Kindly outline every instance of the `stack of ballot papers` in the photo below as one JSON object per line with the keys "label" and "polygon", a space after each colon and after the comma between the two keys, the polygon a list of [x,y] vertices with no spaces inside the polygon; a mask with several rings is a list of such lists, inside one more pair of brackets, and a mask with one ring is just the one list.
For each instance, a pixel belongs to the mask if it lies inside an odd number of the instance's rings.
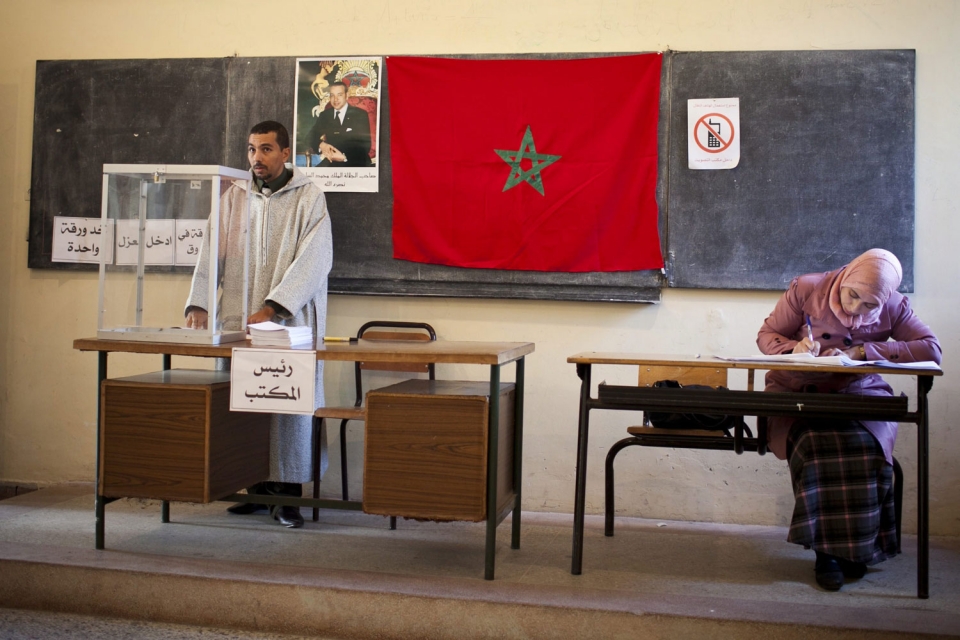
{"label": "stack of ballot papers", "polygon": [[313,330],[310,326],[285,326],[270,321],[248,325],[248,330],[253,346],[298,347],[311,345],[314,339]]}

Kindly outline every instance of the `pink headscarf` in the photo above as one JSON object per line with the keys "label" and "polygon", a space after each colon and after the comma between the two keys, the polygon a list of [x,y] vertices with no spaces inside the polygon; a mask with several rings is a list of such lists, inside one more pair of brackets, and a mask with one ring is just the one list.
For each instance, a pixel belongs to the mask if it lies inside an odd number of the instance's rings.
{"label": "pink headscarf", "polygon": [[[831,286],[829,296],[829,304],[830,308],[843,325],[851,329],[857,329],[862,325],[870,325],[878,320],[884,304],[900,284],[902,277],[902,266],[894,254],[883,249],[874,248],[857,257],[842,269]],[[843,309],[840,297],[840,290],[843,286],[855,289],[863,300],[878,305],[872,310],[861,315],[849,316]]]}

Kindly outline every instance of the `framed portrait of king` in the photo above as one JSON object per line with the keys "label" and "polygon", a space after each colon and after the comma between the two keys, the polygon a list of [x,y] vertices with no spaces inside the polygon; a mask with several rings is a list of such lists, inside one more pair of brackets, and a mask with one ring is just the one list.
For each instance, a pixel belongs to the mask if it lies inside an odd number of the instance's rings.
{"label": "framed portrait of king", "polygon": [[350,57],[344,58],[297,58],[293,154],[295,165],[325,191],[374,192],[379,191],[378,146],[380,124],[381,82],[383,65],[380,57]]}

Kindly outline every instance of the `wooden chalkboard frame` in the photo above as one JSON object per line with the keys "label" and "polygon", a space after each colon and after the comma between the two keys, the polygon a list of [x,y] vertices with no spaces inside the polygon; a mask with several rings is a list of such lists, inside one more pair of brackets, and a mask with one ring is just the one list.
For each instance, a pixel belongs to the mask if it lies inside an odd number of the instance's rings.
{"label": "wooden chalkboard frame", "polygon": [[[392,202],[387,74],[383,74],[380,140],[380,193],[328,193],[334,232],[335,258],[328,291],[341,294],[648,302],[659,302],[661,286],[742,289],[783,289],[794,274],[834,268],[870,246],[885,246],[901,257],[905,274],[903,290],[913,290],[913,208],[914,51],[817,52],[666,52],[662,71],[658,194],[661,242],[667,264],[666,277],[658,271],[606,273],[554,273],[463,269],[393,260],[391,242]],[[251,123],[276,118],[293,130],[295,57],[260,58],[37,61],[28,267],[91,271],[95,266],[50,262],[54,216],[99,217],[101,168],[104,163],[220,164],[245,168],[245,139]],[[889,94],[890,69],[894,69],[899,140],[907,140],[897,158],[896,184],[883,192],[882,201],[903,206],[878,208],[866,234],[831,234],[825,249],[762,233],[763,226],[747,224],[763,206],[762,172],[755,176],[758,156],[767,168],[777,157],[753,119],[756,105],[776,101],[774,83],[761,83],[770,91],[750,92],[753,86],[722,81],[765,69],[757,60],[779,62],[802,76],[807,64],[820,69],[832,59],[869,69],[863,90]],[[731,171],[695,172],[686,169],[686,97],[726,97],[740,90],[745,144],[741,166]],[[607,53],[468,57],[586,57],[620,55]],[[743,207],[742,185],[753,179],[757,196]],[[740,242],[723,252],[704,238]],[[855,236],[859,242],[835,246],[835,239]],[[813,221],[822,221],[830,209],[818,209]],[[711,71],[705,75],[688,72],[692,69]]]}

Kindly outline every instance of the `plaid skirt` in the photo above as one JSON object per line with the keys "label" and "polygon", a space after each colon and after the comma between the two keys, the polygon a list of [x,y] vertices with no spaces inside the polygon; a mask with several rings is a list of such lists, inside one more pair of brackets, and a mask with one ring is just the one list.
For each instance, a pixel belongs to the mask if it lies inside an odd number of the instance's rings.
{"label": "plaid skirt", "polygon": [[788,435],[787,452],[796,502],[788,537],[789,542],[852,561],[873,565],[897,554],[897,543],[892,466],[886,462],[883,451],[875,438],[858,423],[846,421],[810,421],[795,422]]}

